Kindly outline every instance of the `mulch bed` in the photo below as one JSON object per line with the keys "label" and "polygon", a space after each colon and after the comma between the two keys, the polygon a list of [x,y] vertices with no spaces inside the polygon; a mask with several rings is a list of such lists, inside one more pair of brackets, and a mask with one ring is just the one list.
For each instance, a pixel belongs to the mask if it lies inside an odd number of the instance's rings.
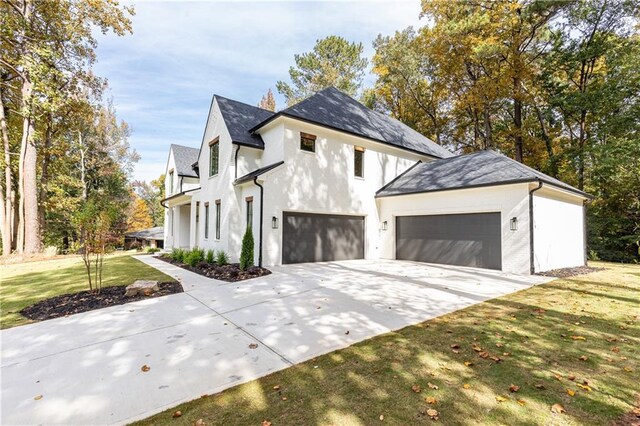
{"label": "mulch bed", "polygon": [[244,271],[240,270],[239,263],[228,264],[223,266],[219,266],[215,264],[210,264],[206,262],[201,262],[195,267],[182,263],[177,262],[166,255],[156,257],[159,259],[195,273],[214,279],[230,282],[236,282],[259,277],[271,274],[271,271],[265,268],[255,266],[248,268]]}
{"label": "mulch bed", "polygon": [[27,318],[37,321],[41,321],[112,306],[124,304],[130,302],[146,299],[159,297],[171,294],[183,292],[182,284],[175,282],[162,282],[158,283],[159,291],[149,296],[140,295],[129,297],[125,296],[126,286],[115,286],[103,287],[100,292],[96,294],[89,291],[83,291],[78,293],[61,295],[50,298],[36,303],[21,310],[20,314]]}
{"label": "mulch bed", "polygon": [[553,270],[537,273],[537,275],[552,277],[563,278],[574,277],[572,276],[583,275],[603,270],[606,268],[599,267],[595,267],[581,266],[579,267],[565,268]]}

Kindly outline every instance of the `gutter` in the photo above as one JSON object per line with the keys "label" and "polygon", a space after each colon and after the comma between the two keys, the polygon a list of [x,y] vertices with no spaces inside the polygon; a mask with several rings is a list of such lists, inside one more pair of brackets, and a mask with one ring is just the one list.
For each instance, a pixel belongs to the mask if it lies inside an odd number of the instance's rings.
{"label": "gutter", "polygon": [[256,176],[253,180],[254,184],[260,188],[260,215],[259,238],[259,249],[258,266],[262,268],[262,256],[263,234],[263,209],[264,189],[262,185],[257,182],[258,177]]}
{"label": "gutter", "polygon": [[238,175],[238,166],[237,168],[238,156],[241,145],[237,145],[237,148],[235,153],[234,166],[235,171],[234,169],[235,176],[234,174],[234,179],[237,179]]}
{"label": "gutter", "polygon": [[540,180],[538,180],[538,187],[534,188],[529,191],[529,220],[530,242],[530,273],[535,275],[534,247],[534,223],[533,200],[533,193],[537,191],[543,187],[543,182]]}

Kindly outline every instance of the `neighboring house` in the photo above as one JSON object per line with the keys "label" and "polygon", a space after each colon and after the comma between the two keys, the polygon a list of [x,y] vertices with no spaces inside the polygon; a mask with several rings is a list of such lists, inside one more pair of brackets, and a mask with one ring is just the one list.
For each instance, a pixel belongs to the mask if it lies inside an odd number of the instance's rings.
{"label": "neighboring house", "polygon": [[164,227],[154,227],[138,231],[125,233],[125,237],[124,244],[126,249],[137,248],[157,248],[162,249],[164,246]]}
{"label": "neighboring house", "polygon": [[246,226],[251,226],[255,240],[255,260],[264,266],[292,263],[365,258],[401,259],[495,269],[522,274],[585,264],[584,203],[589,195],[493,151],[456,156],[395,119],[369,109],[335,88],[329,88],[277,114],[214,94],[200,149],[171,145],[166,173],[165,247],[199,247],[226,251],[237,262]]}

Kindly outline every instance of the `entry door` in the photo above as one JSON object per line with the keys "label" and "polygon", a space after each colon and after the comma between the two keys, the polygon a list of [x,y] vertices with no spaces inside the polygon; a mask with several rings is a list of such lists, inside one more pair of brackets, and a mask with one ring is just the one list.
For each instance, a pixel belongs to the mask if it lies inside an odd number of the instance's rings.
{"label": "entry door", "polygon": [[405,216],[396,218],[396,259],[494,269],[501,270],[501,239],[500,212],[492,213],[457,214],[441,215]]}
{"label": "entry door", "polygon": [[364,259],[364,216],[353,216],[283,212],[283,249],[282,264],[357,259]]}

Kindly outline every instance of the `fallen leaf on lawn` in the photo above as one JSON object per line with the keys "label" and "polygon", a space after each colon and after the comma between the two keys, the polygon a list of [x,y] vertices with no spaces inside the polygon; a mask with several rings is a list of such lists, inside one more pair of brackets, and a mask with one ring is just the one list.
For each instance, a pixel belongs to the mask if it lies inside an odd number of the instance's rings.
{"label": "fallen leaf on lawn", "polygon": [[501,361],[501,359],[497,356],[491,356],[490,359],[497,363]]}
{"label": "fallen leaf on lawn", "polygon": [[383,421],[384,419],[384,415],[381,414],[379,417],[380,421]]}
{"label": "fallen leaf on lawn", "polygon": [[141,368],[142,373],[143,372],[147,372],[150,371],[150,367],[147,365],[143,365]]}
{"label": "fallen leaf on lawn", "polygon": [[632,369],[628,367],[624,367],[624,371],[629,372],[633,372],[633,369]]}
{"label": "fallen leaf on lawn", "polygon": [[251,349],[255,349],[258,348],[258,344],[254,343],[252,343],[247,346]]}
{"label": "fallen leaf on lawn", "polygon": [[472,347],[473,350],[477,352],[481,352],[482,350],[483,349],[475,344],[473,344]]}
{"label": "fallen leaf on lawn", "polygon": [[573,381],[575,380],[575,375],[571,374],[567,377],[568,380]]}
{"label": "fallen leaf on lawn", "polygon": [[583,361],[587,361],[588,359],[588,357],[584,355],[583,355],[579,357],[579,360]]}
{"label": "fallen leaf on lawn", "polygon": [[428,385],[429,388],[436,390],[438,390],[438,386],[433,384],[429,382]]}
{"label": "fallen leaf on lawn", "polygon": [[428,404],[435,404],[437,403],[437,399],[433,397],[429,396],[430,397],[426,397],[425,400]]}
{"label": "fallen leaf on lawn", "polygon": [[282,396],[282,401],[286,401],[288,399],[285,395],[283,398]]}
{"label": "fallen leaf on lawn", "polygon": [[551,406],[551,411],[558,414],[566,412],[566,411],[562,405],[557,403]]}
{"label": "fallen leaf on lawn", "polygon": [[263,420],[261,424],[261,426],[271,426],[272,424],[271,422],[267,420]]}
{"label": "fallen leaf on lawn", "polygon": [[495,398],[497,402],[502,402],[507,401],[507,398],[506,398],[502,396],[496,396]]}
{"label": "fallen leaf on lawn", "polygon": [[466,362],[465,360],[464,365],[470,367],[468,366],[472,366],[474,365],[473,362],[467,361]]}
{"label": "fallen leaf on lawn", "polygon": [[517,400],[517,403],[522,406],[524,406],[526,403],[526,401],[522,399],[518,399],[520,400]]}
{"label": "fallen leaf on lawn", "polygon": [[274,387],[273,385],[273,390],[280,390],[280,385],[275,385]]}
{"label": "fallen leaf on lawn", "polygon": [[576,383],[576,387],[577,386],[582,389],[589,391],[593,390],[592,389],[590,386],[578,383]]}
{"label": "fallen leaf on lawn", "polygon": [[632,413],[638,417],[640,417],[640,407],[637,407],[632,410]]}
{"label": "fallen leaf on lawn", "polygon": [[607,338],[606,341],[611,343],[612,342],[618,341],[617,340],[617,338]]}
{"label": "fallen leaf on lawn", "polygon": [[499,348],[503,347],[505,345],[501,343],[496,343],[496,344],[495,346]]}
{"label": "fallen leaf on lawn", "polygon": [[585,337],[581,336],[572,336],[570,337],[574,340],[586,340]]}
{"label": "fallen leaf on lawn", "polygon": [[555,379],[558,379],[556,380],[560,381],[562,380],[562,376],[558,374],[556,374],[554,375]]}
{"label": "fallen leaf on lawn", "polygon": [[436,420],[438,419],[438,414],[439,414],[437,410],[433,409],[429,409],[426,411],[427,415],[429,415],[431,419]]}
{"label": "fallen leaf on lawn", "polygon": [[535,384],[534,387],[540,390],[542,390],[546,389],[545,385],[543,384]]}
{"label": "fallen leaf on lawn", "polygon": [[465,389],[470,389],[471,386],[468,384],[464,384],[463,387]]}
{"label": "fallen leaf on lawn", "polygon": [[420,386],[416,384],[417,385],[413,385],[411,389],[412,389],[412,391],[416,393],[420,393],[421,392],[421,388]]}
{"label": "fallen leaf on lawn", "polygon": [[[196,426],[204,426],[206,425],[203,419],[199,419],[193,424]],[[270,423],[267,425],[264,424],[264,422],[261,424],[264,426],[270,426]]]}
{"label": "fallen leaf on lawn", "polygon": [[178,410],[179,411],[175,411],[172,416],[173,418],[177,418],[182,416],[182,412]]}
{"label": "fallen leaf on lawn", "polygon": [[612,347],[611,351],[615,353],[619,353],[620,350],[619,347]]}
{"label": "fallen leaf on lawn", "polygon": [[503,352],[503,356],[508,356],[511,354],[508,352]]}
{"label": "fallen leaf on lawn", "polygon": [[574,390],[568,389],[567,390],[567,394],[572,397],[574,396],[576,392]]}
{"label": "fallen leaf on lawn", "polygon": [[458,344],[452,344],[450,347],[453,349],[459,349],[460,347],[460,345]]}
{"label": "fallen leaf on lawn", "polygon": [[454,349],[452,349],[452,352],[456,354],[459,354],[460,352],[460,350]]}
{"label": "fallen leaf on lawn", "polygon": [[509,391],[512,392],[518,392],[520,388],[519,386],[512,384],[511,384],[509,388]]}
{"label": "fallen leaf on lawn", "polygon": [[34,400],[39,400],[43,398],[43,395],[38,395],[34,397]]}
{"label": "fallen leaf on lawn", "polygon": [[489,357],[489,353],[485,351],[483,351],[478,354],[481,358],[485,358],[485,359]]}

